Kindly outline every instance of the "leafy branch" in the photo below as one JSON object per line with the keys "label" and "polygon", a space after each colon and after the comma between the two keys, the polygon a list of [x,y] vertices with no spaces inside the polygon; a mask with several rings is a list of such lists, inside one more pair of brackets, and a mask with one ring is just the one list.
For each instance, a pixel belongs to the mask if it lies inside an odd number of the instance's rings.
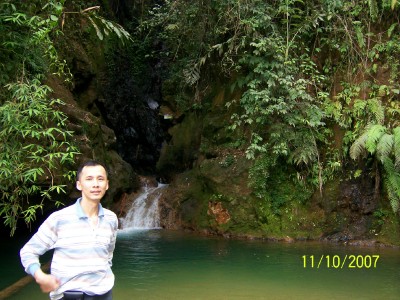
{"label": "leafy branch", "polygon": [[[64,103],[58,99],[48,100],[47,95],[52,91],[49,87],[42,85],[38,79],[34,79],[6,85],[12,98],[0,106],[0,199],[0,215],[4,217],[6,225],[10,227],[12,235],[16,231],[18,218],[22,218],[28,225],[34,220],[37,211],[43,209],[44,200],[51,200],[53,193],[65,193],[65,185],[61,183],[63,181],[59,174],[64,170],[65,166],[73,166],[75,157],[79,154],[78,150],[71,142],[72,132],[66,129],[66,116],[56,108]],[[30,203],[30,199],[40,197],[39,203]],[[70,176],[67,171],[64,176]]]}
{"label": "leafy branch", "polygon": [[114,33],[122,42],[124,45],[124,41],[133,41],[129,33],[119,24],[112,21],[106,19],[98,15],[96,12],[100,10],[100,6],[93,6],[82,10],[78,12],[64,11],[62,14],[61,27],[63,28],[65,23],[66,15],[71,14],[78,14],[88,19],[92,25],[96,32],[97,36],[100,40],[104,40],[105,36],[107,36],[111,33]]}

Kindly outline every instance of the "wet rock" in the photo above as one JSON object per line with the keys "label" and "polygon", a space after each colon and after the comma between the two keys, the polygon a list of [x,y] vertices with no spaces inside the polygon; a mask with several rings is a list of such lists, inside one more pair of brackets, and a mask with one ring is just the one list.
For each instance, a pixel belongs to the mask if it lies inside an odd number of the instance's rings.
{"label": "wet rock", "polygon": [[208,209],[207,214],[212,216],[216,219],[215,220],[219,225],[228,223],[229,222],[231,218],[229,213],[227,209],[223,207],[221,202],[216,202],[210,201],[208,204]]}

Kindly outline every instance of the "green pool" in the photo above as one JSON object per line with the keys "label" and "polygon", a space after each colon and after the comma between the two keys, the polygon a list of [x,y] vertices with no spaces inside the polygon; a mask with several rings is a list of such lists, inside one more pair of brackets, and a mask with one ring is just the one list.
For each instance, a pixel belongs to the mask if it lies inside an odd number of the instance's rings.
{"label": "green pool", "polygon": [[[293,243],[277,243],[253,240],[232,240],[215,237],[207,237],[179,232],[159,230],[133,230],[119,232],[113,267],[116,277],[116,284],[113,291],[115,300],[146,299],[400,299],[400,250],[391,248],[363,248],[311,242]],[[42,294],[36,284],[32,283],[8,299],[47,299],[46,295]]]}

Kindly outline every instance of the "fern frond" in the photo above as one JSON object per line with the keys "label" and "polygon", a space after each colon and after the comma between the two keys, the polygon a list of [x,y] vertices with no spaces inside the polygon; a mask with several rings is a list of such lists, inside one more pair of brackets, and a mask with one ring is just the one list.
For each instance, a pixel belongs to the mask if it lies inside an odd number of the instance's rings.
{"label": "fern frond", "polygon": [[382,162],[386,158],[391,154],[393,147],[394,142],[394,138],[393,135],[385,133],[384,133],[380,139],[379,140],[376,149],[377,158]]}
{"label": "fern frond", "polygon": [[389,198],[392,209],[395,213],[399,210],[400,204],[400,202],[398,198],[390,198],[390,200]]}
{"label": "fern frond", "polygon": [[367,133],[367,139],[365,144],[365,148],[372,154],[376,152],[378,142],[385,133],[387,129],[386,128],[386,127],[379,124],[375,124],[370,127]]}
{"label": "fern frond", "polygon": [[392,160],[390,158],[386,158],[382,160],[382,164],[384,168],[385,174],[391,175],[389,174],[395,174],[396,172],[396,170]]}
{"label": "fern frond", "polygon": [[379,124],[383,124],[385,116],[385,112],[384,107],[381,102],[378,98],[367,99],[367,107],[372,115],[374,116],[375,120],[373,120],[373,123]]}
{"label": "fern frond", "polygon": [[289,159],[294,163],[297,165],[303,164],[308,165],[313,162],[317,160],[318,153],[317,149],[314,145],[310,144],[304,145],[306,146],[296,148],[291,154],[290,158]]}
{"label": "fern frond", "polygon": [[385,173],[385,183],[388,196],[391,206],[394,212],[397,212],[399,208],[400,202],[400,173],[396,171],[393,162],[388,158],[383,161],[383,162]]}
{"label": "fern frond", "polygon": [[290,153],[289,160],[297,165],[303,164],[308,165],[316,161],[318,157],[318,150],[314,136],[311,132],[305,131],[299,133],[296,137],[296,139],[292,141],[295,149]]}
{"label": "fern frond", "polygon": [[[387,189],[387,193],[389,201],[393,211],[396,212],[398,211],[399,207],[399,202],[395,195],[393,191],[388,188]],[[384,183],[387,185],[387,182]]]}
{"label": "fern frond", "polygon": [[393,149],[395,160],[395,166],[397,169],[400,165],[400,127],[397,127],[393,129],[393,134],[394,138]]}
{"label": "fern frond", "polygon": [[400,173],[396,171],[392,162],[390,159],[385,159],[384,162],[384,167],[387,186],[387,187],[396,197],[400,198]]}
{"label": "fern frond", "polygon": [[366,147],[365,147],[368,136],[367,132],[364,132],[361,136],[356,139],[350,148],[350,157],[355,160],[356,159],[360,156],[365,153],[365,151]]}
{"label": "fern frond", "polygon": [[195,66],[189,67],[188,68],[183,70],[183,75],[184,73],[186,83],[190,85],[192,85],[196,83],[200,78],[200,69],[196,64]]}
{"label": "fern frond", "polygon": [[376,20],[376,19],[378,15],[378,8],[377,1],[375,0],[368,0],[368,3],[370,12],[370,16],[372,20]]}

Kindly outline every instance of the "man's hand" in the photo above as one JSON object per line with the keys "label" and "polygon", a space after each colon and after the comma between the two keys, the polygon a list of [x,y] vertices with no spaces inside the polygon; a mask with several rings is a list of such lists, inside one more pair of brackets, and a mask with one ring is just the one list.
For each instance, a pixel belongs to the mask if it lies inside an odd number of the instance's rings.
{"label": "man's hand", "polygon": [[48,293],[52,291],[57,289],[59,287],[60,283],[59,279],[57,278],[53,275],[44,273],[41,269],[39,269],[35,272],[34,277],[36,281],[39,285],[43,293]]}

